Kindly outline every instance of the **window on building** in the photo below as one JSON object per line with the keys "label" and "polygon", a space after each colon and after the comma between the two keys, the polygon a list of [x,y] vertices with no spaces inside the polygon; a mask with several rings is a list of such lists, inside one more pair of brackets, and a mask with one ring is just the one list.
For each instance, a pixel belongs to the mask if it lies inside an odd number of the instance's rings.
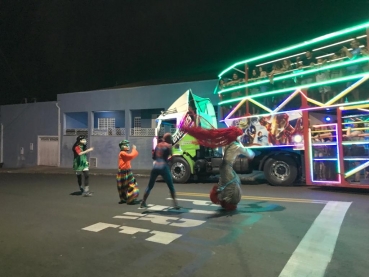
{"label": "window on building", "polygon": [[134,128],[141,128],[141,117],[134,117]]}
{"label": "window on building", "polygon": [[98,129],[102,129],[115,128],[115,118],[98,118]]}

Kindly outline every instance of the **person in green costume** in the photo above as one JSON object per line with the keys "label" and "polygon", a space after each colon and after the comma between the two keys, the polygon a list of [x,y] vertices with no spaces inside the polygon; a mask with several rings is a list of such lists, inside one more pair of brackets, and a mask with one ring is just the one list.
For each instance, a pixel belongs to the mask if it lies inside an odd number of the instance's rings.
{"label": "person in green costume", "polygon": [[[92,194],[89,189],[89,162],[88,162],[86,154],[92,151],[93,151],[93,147],[87,149],[87,141],[85,136],[83,135],[79,135],[81,136],[78,136],[74,145],[73,146],[74,159],[73,162],[73,168],[76,172],[79,188],[83,196],[87,197],[88,196],[92,196]],[[84,177],[84,189],[82,186],[82,173]]]}

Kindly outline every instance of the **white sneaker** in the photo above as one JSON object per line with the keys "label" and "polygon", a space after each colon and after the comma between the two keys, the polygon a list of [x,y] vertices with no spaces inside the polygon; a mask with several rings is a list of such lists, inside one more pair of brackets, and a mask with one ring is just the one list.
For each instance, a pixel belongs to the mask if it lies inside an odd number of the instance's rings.
{"label": "white sneaker", "polygon": [[84,197],[88,197],[92,196],[92,193],[88,191],[87,192],[83,192],[82,195]]}

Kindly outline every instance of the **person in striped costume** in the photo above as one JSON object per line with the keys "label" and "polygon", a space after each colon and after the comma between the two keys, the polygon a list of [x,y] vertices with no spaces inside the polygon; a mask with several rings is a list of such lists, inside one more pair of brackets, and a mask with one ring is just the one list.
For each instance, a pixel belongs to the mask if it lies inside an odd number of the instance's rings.
{"label": "person in striped costume", "polygon": [[118,172],[116,177],[117,181],[117,187],[120,199],[119,204],[127,203],[128,204],[136,204],[141,203],[137,199],[139,195],[139,190],[136,179],[133,175],[131,168],[131,161],[138,156],[138,152],[135,145],[132,146],[132,150],[129,154],[130,148],[130,143],[128,140],[124,140],[119,143],[120,150],[121,150],[118,156]]}

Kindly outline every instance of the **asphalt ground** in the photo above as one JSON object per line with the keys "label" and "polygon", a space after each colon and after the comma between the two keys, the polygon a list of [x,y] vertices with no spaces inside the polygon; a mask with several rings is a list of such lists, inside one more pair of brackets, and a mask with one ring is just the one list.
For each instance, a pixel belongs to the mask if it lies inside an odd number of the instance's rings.
{"label": "asphalt ground", "polygon": [[[0,276],[137,276],[141,277],[172,276],[314,276],[367,276],[367,262],[369,250],[369,212],[368,193],[356,190],[344,190],[303,187],[274,187],[264,184],[243,185],[243,198],[236,212],[226,212],[209,202],[208,195],[213,183],[204,183],[175,184],[181,209],[174,211],[165,182],[157,182],[148,200],[149,209],[141,209],[136,205],[118,204],[119,200],[114,177],[101,175],[91,176],[90,187],[94,193],[92,197],[83,197],[79,194],[75,176],[66,174],[0,174]],[[148,181],[146,177],[137,177],[142,195]]]}

